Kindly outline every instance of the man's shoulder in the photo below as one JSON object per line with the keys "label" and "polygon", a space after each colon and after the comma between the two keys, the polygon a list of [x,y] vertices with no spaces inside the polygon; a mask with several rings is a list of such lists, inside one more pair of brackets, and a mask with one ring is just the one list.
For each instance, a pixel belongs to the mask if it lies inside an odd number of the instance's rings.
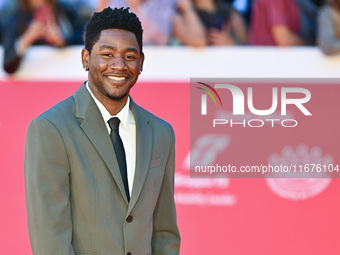
{"label": "man's shoulder", "polygon": [[[76,100],[75,98],[76,94],[82,93],[84,90],[84,86],[80,86],[77,90],[73,95],[71,95],[53,106],[38,116],[36,119],[46,119],[52,121],[69,121],[70,118],[74,118],[76,113]],[[78,97],[82,97],[82,94],[79,96]]]}
{"label": "man's shoulder", "polygon": [[37,132],[42,134],[48,130],[54,130],[52,129],[58,130],[59,133],[62,130],[68,130],[70,126],[72,126],[75,121],[74,114],[72,114],[72,109],[74,104],[72,96],[70,96],[39,115],[30,122],[27,132],[30,134],[37,133]]}
{"label": "man's shoulder", "polygon": [[71,115],[74,116],[74,110],[75,106],[73,96],[69,96],[69,97],[63,100],[50,108],[38,116],[37,119],[46,119],[51,121],[56,120],[68,119],[66,118]]}

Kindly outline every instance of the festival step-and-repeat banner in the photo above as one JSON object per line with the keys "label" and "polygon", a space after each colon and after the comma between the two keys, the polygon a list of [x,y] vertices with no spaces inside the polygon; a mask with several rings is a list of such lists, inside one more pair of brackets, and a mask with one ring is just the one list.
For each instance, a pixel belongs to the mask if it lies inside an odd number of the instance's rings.
{"label": "festival step-and-repeat banner", "polygon": [[[318,79],[318,83],[305,81],[274,82],[258,81],[254,84],[243,81],[220,82],[199,79],[185,82],[138,82],[131,91],[135,102],[173,125],[176,135],[176,187],[175,196],[178,214],[178,223],[182,238],[181,255],[229,254],[234,255],[325,255],[337,255],[340,250],[340,205],[338,199],[340,192],[340,183],[337,175],[340,162],[339,150],[340,124],[340,87]],[[31,255],[26,217],[23,162],[26,130],[31,120],[58,102],[72,94],[83,82],[41,82],[8,80],[1,82],[0,93],[0,254],[13,255]],[[281,113],[286,106],[286,114]],[[215,85],[234,85],[228,87]]]}

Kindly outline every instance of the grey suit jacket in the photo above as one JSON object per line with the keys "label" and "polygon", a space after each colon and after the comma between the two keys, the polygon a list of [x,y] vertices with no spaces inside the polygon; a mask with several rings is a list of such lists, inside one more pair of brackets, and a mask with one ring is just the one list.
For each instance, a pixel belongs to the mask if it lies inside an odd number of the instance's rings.
{"label": "grey suit jacket", "polygon": [[113,147],[100,112],[84,84],[73,95],[61,102],[32,121],[28,129],[25,148],[25,180],[28,223],[31,245],[34,255],[124,255],[128,254],[137,255],[162,255],[179,254],[180,237],[176,221],[176,212],[174,200],[174,135],[172,127],[166,122],[154,116],[131,101],[130,107],[136,119],[136,165],[134,182],[130,203],[128,203]]}

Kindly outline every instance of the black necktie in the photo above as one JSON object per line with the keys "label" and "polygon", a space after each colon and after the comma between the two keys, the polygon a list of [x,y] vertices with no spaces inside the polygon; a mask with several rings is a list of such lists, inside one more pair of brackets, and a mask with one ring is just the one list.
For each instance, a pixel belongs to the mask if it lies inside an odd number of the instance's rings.
{"label": "black necktie", "polygon": [[128,185],[127,172],[126,159],[124,147],[121,138],[119,134],[119,129],[118,131],[120,121],[119,118],[115,117],[111,118],[108,122],[111,129],[111,133],[110,135],[115,152],[122,178],[125,190],[128,201],[130,200],[130,197]]}

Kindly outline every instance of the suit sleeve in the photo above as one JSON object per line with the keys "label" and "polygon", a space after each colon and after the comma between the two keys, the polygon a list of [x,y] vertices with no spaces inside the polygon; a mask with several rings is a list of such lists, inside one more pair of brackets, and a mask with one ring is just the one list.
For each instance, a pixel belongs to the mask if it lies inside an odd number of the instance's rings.
{"label": "suit sleeve", "polygon": [[55,126],[47,120],[42,118],[39,118],[32,121],[28,129],[25,148],[25,181],[26,201],[29,232],[32,250],[34,255],[75,255],[71,244],[72,236],[72,227],[70,197],[70,174],[69,163],[63,139]]}
{"label": "suit sleeve", "polygon": [[154,222],[152,244],[152,255],[172,255],[179,254],[180,244],[180,236],[177,224],[176,215],[176,210],[174,198],[174,183],[175,161],[175,142],[174,131],[170,125],[171,131],[171,148],[169,156],[166,164],[164,176],[160,192],[154,213],[153,218]]}

